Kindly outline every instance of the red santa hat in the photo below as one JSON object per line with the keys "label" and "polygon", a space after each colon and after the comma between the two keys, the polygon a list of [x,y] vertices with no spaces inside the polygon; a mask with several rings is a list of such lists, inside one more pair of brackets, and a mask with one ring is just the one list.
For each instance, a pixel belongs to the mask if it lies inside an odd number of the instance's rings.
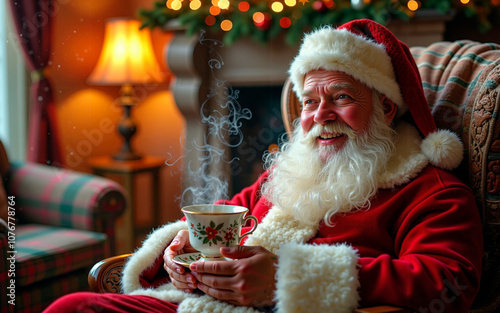
{"label": "red santa hat", "polygon": [[337,28],[327,27],[320,28],[305,36],[298,54],[293,61],[289,70],[289,74],[296,94],[301,100],[305,73],[310,71],[320,69],[340,71],[348,74],[383,94],[397,104],[398,108],[397,118],[402,117],[408,110],[415,124],[425,138],[421,145],[422,151],[434,166],[450,170],[457,167],[461,162],[463,155],[463,147],[457,135],[447,130],[437,130],[436,126],[423,91],[421,79],[418,69],[407,45],[397,39],[394,34],[385,27],[373,21],[365,19],[351,21]]}

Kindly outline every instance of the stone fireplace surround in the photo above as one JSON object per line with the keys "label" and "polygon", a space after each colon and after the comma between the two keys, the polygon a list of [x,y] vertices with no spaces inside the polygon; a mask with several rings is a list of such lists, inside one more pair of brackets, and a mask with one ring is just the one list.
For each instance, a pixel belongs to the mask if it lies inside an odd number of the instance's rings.
{"label": "stone fireplace surround", "polygon": [[[187,36],[183,28],[170,24],[165,28],[175,34],[165,50],[167,63],[175,78],[172,80],[171,87],[176,104],[186,119],[184,162],[183,189],[196,183],[197,177],[190,177],[186,174],[188,165],[192,169],[202,168],[206,153],[195,148],[194,143],[203,143],[207,135],[207,126],[200,121],[200,111],[202,104],[206,101],[210,88],[214,88],[216,80],[225,81],[235,88],[243,86],[259,86],[282,85],[287,77],[287,70],[298,49],[298,45],[290,46],[285,43],[282,37],[277,38],[265,45],[255,42],[250,39],[240,39],[230,46],[214,45],[212,50],[206,42],[200,42],[200,38],[221,41],[220,34],[200,33],[199,35]],[[401,40],[411,46],[424,45],[443,40],[443,35],[447,18],[433,14],[427,14],[410,22],[392,21],[388,26]],[[207,174],[224,179],[230,182],[232,178],[228,169],[229,163],[219,162],[208,165],[206,169]],[[215,70],[215,78],[211,73],[208,61],[215,58],[222,61],[220,69]],[[228,150],[218,142],[208,142],[209,144]]]}

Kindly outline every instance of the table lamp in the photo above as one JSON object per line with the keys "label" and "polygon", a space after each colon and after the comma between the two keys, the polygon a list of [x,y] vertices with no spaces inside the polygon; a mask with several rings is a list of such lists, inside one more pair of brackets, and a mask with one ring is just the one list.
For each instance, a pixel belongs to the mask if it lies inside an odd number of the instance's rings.
{"label": "table lamp", "polygon": [[112,157],[116,160],[124,161],[141,159],[141,156],[132,151],[131,140],[137,129],[136,124],[131,116],[131,108],[139,102],[134,93],[134,85],[163,81],[163,77],[153,51],[150,34],[147,28],[140,30],[140,21],[132,18],[113,18],[106,21],[104,42],[98,62],[88,79],[89,84],[104,85],[117,85],[121,86],[120,94],[117,103],[124,107],[124,115],[118,126],[118,131],[125,138],[120,152]]}

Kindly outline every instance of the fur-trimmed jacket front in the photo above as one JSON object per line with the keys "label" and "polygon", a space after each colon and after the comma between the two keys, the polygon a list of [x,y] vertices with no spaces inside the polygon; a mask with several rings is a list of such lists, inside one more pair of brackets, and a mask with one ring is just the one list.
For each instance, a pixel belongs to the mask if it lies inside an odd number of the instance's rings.
{"label": "fur-trimmed jacket front", "polygon": [[[267,177],[267,172],[256,182],[225,203],[248,207],[260,222],[258,228],[246,241],[245,245],[260,245],[278,255],[276,294],[276,311],[282,313],[307,312],[350,312],[358,306],[390,304],[425,312],[439,305],[446,312],[467,312],[479,288],[482,252],[482,236],[480,219],[472,192],[451,173],[431,166],[420,150],[418,135],[410,125],[398,130],[400,134],[396,154],[385,173],[380,178],[381,188],[372,201],[370,209],[334,215],[331,227],[322,222],[313,227],[305,225],[259,196],[260,186]],[[163,267],[163,253],[177,232],[188,227],[183,220],[166,225],[153,232],[126,264],[122,281],[124,293],[148,295],[179,304],[178,312],[259,312],[258,308],[236,307],[206,295],[194,295],[177,290],[168,280],[168,276]]]}

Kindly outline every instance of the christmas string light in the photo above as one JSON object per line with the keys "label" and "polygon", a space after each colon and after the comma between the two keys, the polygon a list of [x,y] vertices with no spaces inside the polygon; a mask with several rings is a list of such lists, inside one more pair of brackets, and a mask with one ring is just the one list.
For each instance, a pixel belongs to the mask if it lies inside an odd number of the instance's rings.
{"label": "christmas string light", "polygon": [[414,0],[409,0],[411,1],[408,1],[407,5],[408,9],[410,9],[412,11],[416,11],[420,6],[419,2]]}
{"label": "christmas string light", "polygon": [[469,18],[473,17],[482,29],[490,27],[496,11],[496,18],[500,18],[500,0],[480,1],[460,0],[425,1],[421,0],[158,0],[150,11],[143,9],[139,11],[144,20],[143,27],[163,27],[169,20],[176,19],[185,27],[188,35],[193,34],[206,26],[212,31],[224,31],[224,44],[230,44],[242,37],[247,36],[264,43],[281,33],[285,33],[285,41],[290,44],[296,44],[302,36],[303,32],[319,26],[328,24],[339,25],[357,18],[367,18],[372,19],[382,24],[386,24],[391,19],[411,20],[418,11],[425,9],[434,9],[440,11],[444,16],[452,11],[466,11]]}

